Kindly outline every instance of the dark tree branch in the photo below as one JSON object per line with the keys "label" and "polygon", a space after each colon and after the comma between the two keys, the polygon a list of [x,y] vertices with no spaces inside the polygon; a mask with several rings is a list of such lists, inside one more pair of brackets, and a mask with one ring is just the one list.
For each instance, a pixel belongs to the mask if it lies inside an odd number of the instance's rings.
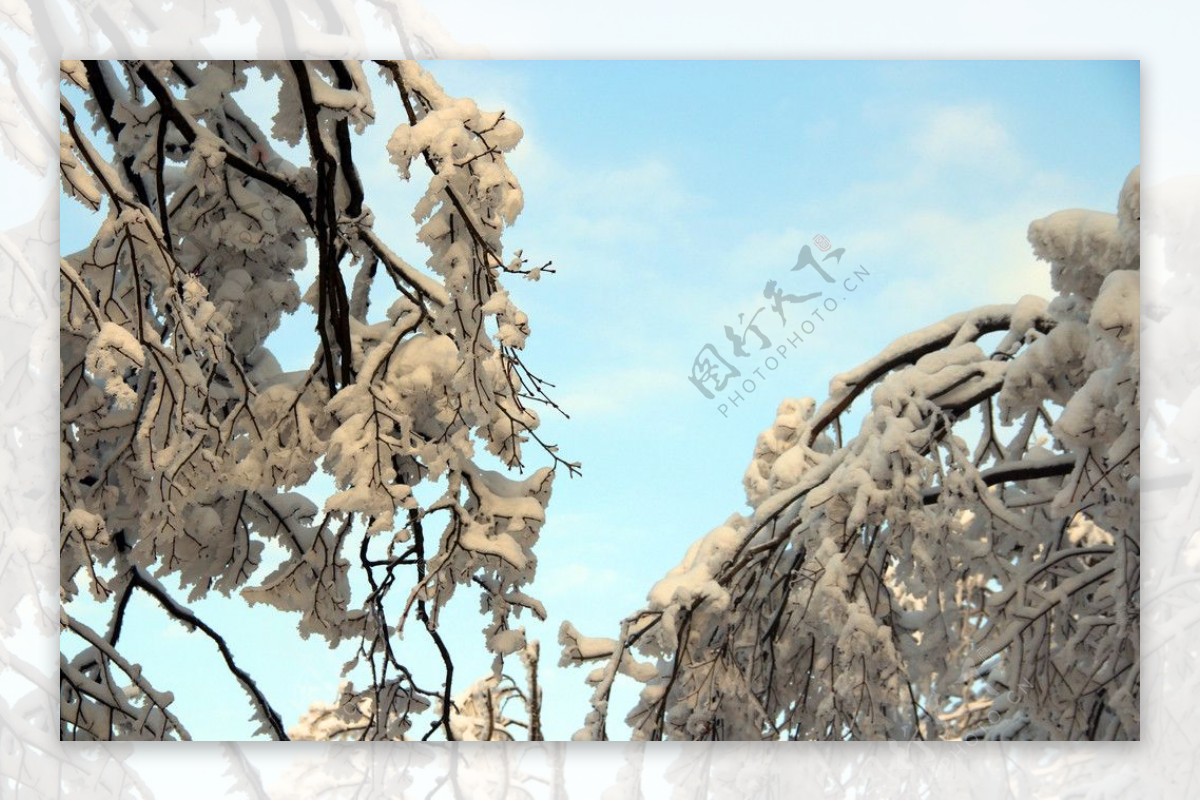
{"label": "dark tree branch", "polygon": [[145,591],[158,602],[168,614],[189,626],[199,629],[211,639],[217,647],[230,671],[251,697],[255,704],[264,715],[276,739],[285,741],[289,739],[284,728],[281,717],[266,699],[254,680],[243,669],[238,666],[224,638],[197,616],[170,597],[160,585],[143,574],[140,569],[135,567],[131,574],[131,584]]}
{"label": "dark tree branch", "polygon": [[[452,696],[452,688],[454,665],[448,649],[439,633],[429,617],[425,601],[419,597],[416,602],[417,616],[424,626],[438,651],[443,664],[445,676],[442,695],[441,714],[421,740],[428,740],[438,728],[442,728],[447,740],[456,740],[449,724],[451,712],[454,707]],[[426,564],[423,528],[419,514],[414,510],[409,511],[409,521],[413,536],[417,566],[418,587],[422,586],[426,577]]]}
{"label": "dark tree branch", "polygon": [[[1042,460],[1032,460],[1015,463],[999,465],[981,472],[980,477],[985,485],[992,486],[1003,483],[1012,483],[1068,475],[1073,471],[1076,463],[1076,456],[1069,453],[1061,456]],[[932,505],[938,503],[943,488],[940,485],[923,490],[922,499],[923,505]]]}
{"label": "dark tree branch", "polygon": [[[336,121],[335,129],[342,175],[348,188],[349,198],[344,212],[351,218],[356,218],[362,213],[364,197],[364,192],[358,172],[353,161],[348,118],[342,117]],[[349,90],[355,87],[349,72],[343,61],[333,59],[330,64],[336,76],[339,89]]]}
{"label": "dark tree branch", "polygon": [[[115,151],[119,152],[119,143],[120,135],[125,126],[115,116],[116,100],[106,80],[99,62],[87,59],[83,64],[87,75],[89,84],[107,128]],[[120,159],[126,176],[141,203],[146,207],[150,206],[149,196],[143,180],[133,169],[134,157],[130,155]]]}
{"label": "dark tree branch", "polygon": [[318,303],[318,330],[326,357],[327,380],[331,395],[336,393],[338,386],[333,376],[334,362],[328,337],[330,328],[338,345],[341,386],[346,386],[353,382],[352,351],[349,322],[349,302],[338,264],[336,186],[339,169],[337,160],[328,152],[320,125],[320,109],[314,100],[307,63],[293,60],[291,66],[297,82],[312,158],[317,169],[318,179],[315,232],[317,237],[319,294]]}
{"label": "dark tree branch", "polygon": [[[316,224],[313,213],[311,200],[307,194],[285,179],[248,161],[237,153],[225,149],[225,163],[246,175],[262,182],[292,200],[302,213],[310,226],[315,230]],[[169,90],[143,62],[138,68],[136,73],[158,101],[160,109],[185,138],[189,144],[194,143],[197,136],[195,125],[179,108]]]}

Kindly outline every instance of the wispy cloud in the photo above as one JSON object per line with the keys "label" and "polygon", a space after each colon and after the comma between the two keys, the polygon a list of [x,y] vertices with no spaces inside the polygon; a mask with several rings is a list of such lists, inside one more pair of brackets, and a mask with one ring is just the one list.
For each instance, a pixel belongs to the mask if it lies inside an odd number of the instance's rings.
{"label": "wispy cloud", "polygon": [[627,415],[630,409],[636,408],[652,399],[661,399],[665,395],[679,391],[681,386],[685,386],[678,374],[641,367],[632,367],[612,371],[584,379],[573,384],[570,391],[558,399],[563,408],[568,409],[573,417],[589,420],[611,415]]}
{"label": "wispy cloud", "polygon": [[1013,138],[1000,119],[995,109],[987,104],[973,105],[952,105],[933,109],[926,117],[924,124],[915,134],[912,141],[913,150],[926,164],[959,167],[983,168],[994,171],[1015,169],[1020,166],[1021,161]]}
{"label": "wispy cloud", "polygon": [[573,562],[557,567],[553,573],[539,578],[537,588],[540,594],[548,598],[578,593],[584,588],[590,593],[596,593],[603,590],[610,590],[617,587],[621,575],[614,569],[594,566],[581,562]]}
{"label": "wispy cloud", "polygon": [[685,190],[681,178],[673,166],[657,158],[634,155],[617,163],[590,163],[585,166],[571,162],[564,156],[535,147],[525,154],[521,179],[529,197],[542,205],[557,234],[585,248],[608,247],[624,248],[631,243],[653,240],[663,234],[664,229],[674,230],[688,210],[697,208],[704,202],[701,198]]}
{"label": "wispy cloud", "polygon": [[[911,308],[916,313],[936,302],[961,307],[1014,301],[1024,294],[1050,295],[1049,266],[1034,259],[1025,235],[1028,224],[1036,214],[1027,203],[1017,203],[997,213],[981,217],[961,213],[941,205],[917,208],[889,220],[880,226],[851,235],[855,245],[880,255],[880,273],[887,285],[887,301],[901,308]],[[909,265],[897,273],[888,263]]]}

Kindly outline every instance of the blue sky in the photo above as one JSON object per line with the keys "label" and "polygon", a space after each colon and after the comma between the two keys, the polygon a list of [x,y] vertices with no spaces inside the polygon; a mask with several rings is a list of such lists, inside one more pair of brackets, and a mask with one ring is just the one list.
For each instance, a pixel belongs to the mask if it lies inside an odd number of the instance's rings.
{"label": "blue sky", "polygon": [[[427,65],[450,94],[474,97],[483,108],[505,108],[527,134],[509,160],[526,193],[526,210],[505,238],[507,249],[522,248],[534,265],[552,259],[559,273],[509,287],[533,327],[525,360],[554,383],[570,421],[546,417],[543,430],[567,457],[583,461],[583,478],[558,480],[539,547],[539,577],[532,590],[546,602],[551,619],[528,630],[542,641],[547,735],[568,738],[587,712],[582,670],[557,670],[556,628],[569,618],[586,634],[615,636],[618,624],[697,538],[745,506],[740,482],[757,436],[784,397],[823,396],[831,376],[868,358],[894,337],[972,306],[1050,293],[1047,267],[1033,260],[1024,236],[1029,221],[1067,206],[1112,210],[1126,173],[1140,161],[1138,62],[438,62]],[[707,343],[746,373],[763,363],[753,337],[746,360],[734,358],[722,329],[765,305],[763,286],[771,279],[792,292],[827,290],[839,305],[725,416],[688,381],[693,360]],[[293,647],[290,617],[205,602],[195,608],[226,622],[232,646],[291,724],[312,699],[332,700],[343,655],[312,641]],[[196,704],[184,686],[177,691],[179,711],[198,737],[245,737],[242,698],[207,647],[144,603],[132,611],[144,625],[129,647],[142,649],[148,677],[180,667],[194,686],[211,686]],[[357,150],[383,235],[412,263],[424,263],[409,217],[414,192],[401,187],[381,147],[402,115],[393,94],[377,86],[377,123]],[[846,252],[827,287],[812,270],[791,272],[801,248],[820,233]],[[481,651],[474,593],[463,593],[445,623],[462,653]],[[282,357],[308,361],[312,320],[297,317],[273,339]],[[67,203],[63,215],[63,249],[81,246],[87,219]],[[767,310],[756,319],[776,347],[794,330]],[[458,674],[467,680],[487,671],[483,654]],[[860,266],[870,273],[849,293],[841,282]]]}

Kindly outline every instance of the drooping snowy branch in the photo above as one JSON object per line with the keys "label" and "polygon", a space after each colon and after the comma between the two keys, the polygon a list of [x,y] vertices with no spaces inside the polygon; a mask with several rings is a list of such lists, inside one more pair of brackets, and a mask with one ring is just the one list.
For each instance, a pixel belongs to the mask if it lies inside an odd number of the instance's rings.
{"label": "drooping snowy branch", "polygon": [[[646,608],[624,619],[617,640],[584,638],[567,623],[561,631],[564,664],[601,663],[587,679],[596,689],[593,708],[577,738],[605,739],[611,685],[624,675],[643,687],[626,721],[638,739],[1136,739],[1139,729],[1138,325],[1139,177],[1135,169],[1121,191],[1117,215],[1073,210],[1049,216],[1029,227],[1035,254],[1051,263],[1056,298],[980,308],[902,337],[873,359],[832,379],[828,401],[785,400],[773,425],[760,435],[744,483],[752,515],[735,515],[693,545],[681,563],[651,589]],[[841,419],[857,398],[870,398],[858,435],[843,444]],[[978,345],[982,336],[1004,332],[989,354]]]}

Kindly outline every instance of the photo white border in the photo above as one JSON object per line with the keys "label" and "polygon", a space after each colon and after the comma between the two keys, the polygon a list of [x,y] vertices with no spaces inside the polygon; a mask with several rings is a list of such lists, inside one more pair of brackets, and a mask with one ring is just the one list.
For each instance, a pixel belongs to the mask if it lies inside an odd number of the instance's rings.
{"label": "photo white border", "polygon": [[[304,797],[495,796],[795,797],[800,796],[916,797],[1197,796],[1197,712],[1200,708],[1200,594],[1196,593],[1200,425],[1200,374],[1190,342],[1200,343],[1200,312],[1187,324],[1187,275],[1200,253],[1200,111],[1193,83],[1200,70],[1199,9],[1179,1],[1139,8],[1113,2],[1012,3],[986,8],[960,2],[850,2],[815,5],[755,0],[732,4],[618,2],[581,4],[535,0],[504,4],[402,0],[209,0],[202,4],[175,0],[171,11],[150,0],[9,0],[0,3],[0,136],[5,151],[0,256],[0,744],[0,796]],[[1143,741],[1136,743],[874,744],[289,744],[60,744],[57,740],[57,561],[51,545],[57,518],[57,174],[52,161],[60,57],[151,57],[162,55],[197,58],[417,56],[449,58],[1132,58],[1142,62],[1143,118],[1144,421],[1155,411],[1170,422],[1164,442],[1157,428],[1145,428],[1143,506],[1146,552],[1143,575]]]}

